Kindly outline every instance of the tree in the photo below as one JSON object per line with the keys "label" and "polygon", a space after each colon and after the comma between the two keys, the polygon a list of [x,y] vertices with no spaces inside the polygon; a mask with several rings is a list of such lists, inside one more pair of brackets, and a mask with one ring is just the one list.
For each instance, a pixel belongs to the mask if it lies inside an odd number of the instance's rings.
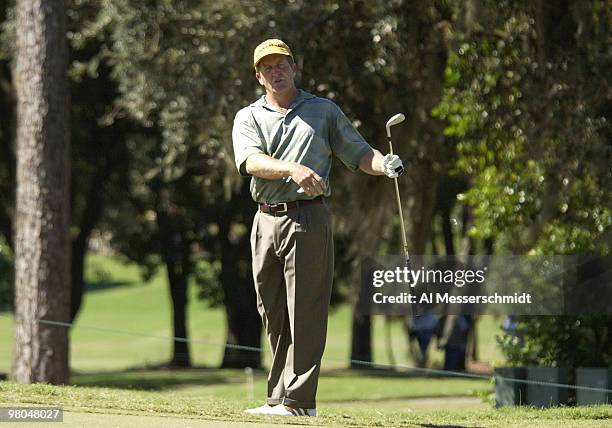
{"label": "tree", "polygon": [[[71,321],[75,320],[81,307],[85,290],[83,272],[89,237],[102,218],[106,209],[117,201],[116,195],[126,186],[129,157],[124,140],[118,137],[129,130],[129,123],[125,120],[110,115],[117,92],[115,82],[110,79],[108,64],[100,58],[104,45],[94,19],[100,5],[96,1],[71,2],[67,3],[70,40],[69,58],[71,141],[71,194],[70,198],[71,224]],[[16,161],[14,151],[15,128],[14,89],[11,80],[10,60],[15,57],[14,47],[16,34],[13,10],[3,1],[0,5],[0,21],[3,27],[0,39],[0,115],[3,119],[0,125],[0,214],[0,233],[11,247],[14,218],[15,178]],[[12,263],[12,258],[5,256],[5,262]],[[4,299],[11,293],[5,293]]]}
{"label": "tree", "polygon": [[17,117],[17,181],[15,251],[15,343],[13,377],[17,382],[28,383],[33,382],[66,383],[69,377],[68,360],[68,329],[64,326],[37,322],[41,319],[62,323],[69,322],[70,286],[69,202],[69,170],[68,109],[66,19],[64,1],[20,0],[17,4],[17,47],[15,81],[18,102]]}
{"label": "tree", "polygon": [[96,21],[101,6],[99,1],[72,1],[67,2],[70,40],[70,66],[69,71],[71,95],[71,213],[72,247],[71,280],[72,284],[71,301],[71,321],[75,320],[80,310],[85,292],[84,264],[90,238],[95,228],[99,226],[107,210],[118,204],[129,179],[130,154],[123,136],[135,127],[128,120],[112,115],[114,103],[118,96],[117,83],[110,78],[111,67],[102,55],[106,48],[104,36],[105,28]]}
{"label": "tree", "polygon": [[254,306],[256,302],[255,288],[252,275],[249,232],[254,210],[250,195],[248,180],[244,180],[241,191],[234,194],[230,200],[220,205],[216,216],[211,212],[219,228],[217,239],[216,255],[221,258],[221,271],[219,277],[223,290],[223,297],[228,327],[226,345],[221,367],[226,368],[236,368],[249,367],[256,368],[261,366],[261,353],[256,351],[238,347],[241,346],[256,348],[260,346],[262,325],[260,316]]}
{"label": "tree", "polygon": [[[8,143],[14,139],[14,129],[15,125],[13,112],[14,94],[13,86],[11,80],[10,63],[5,52],[0,48],[0,117],[2,117],[2,121],[0,121],[0,158],[3,164],[0,168],[0,231],[10,246],[13,246],[11,212],[6,207],[13,206],[15,174],[15,156],[13,145]],[[5,26],[7,7],[4,1],[0,1],[0,25]],[[5,44],[3,40],[0,39],[0,44]]]}
{"label": "tree", "polygon": [[[11,81],[10,64],[1,48],[3,43],[0,37],[0,115],[1,119],[0,124],[0,311],[12,308],[14,298],[13,287],[14,283],[13,276],[14,267],[13,258],[13,237],[12,208],[14,204],[15,162],[14,146],[11,142],[14,138],[14,116],[13,111],[14,95],[13,86]],[[4,1],[0,1],[0,27],[5,24],[7,7]]]}
{"label": "tree", "polygon": [[[612,247],[612,170],[611,128],[609,122],[611,77],[609,71],[612,58],[609,48],[612,39],[610,2],[567,0],[553,3],[542,0],[529,3],[473,1],[478,12],[470,28],[459,29],[453,35],[454,48],[450,55],[444,99],[436,111],[449,122],[444,133],[457,140],[458,160],[456,169],[470,178],[471,186],[460,198],[472,208],[473,222],[469,232],[472,237],[495,240],[497,253],[548,255],[610,254]],[[500,339],[511,363],[575,366],[579,363],[609,366],[612,346],[610,315],[596,316],[536,317],[518,316],[518,328],[526,334],[526,345],[518,350],[515,336],[507,334]]]}
{"label": "tree", "polygon": [[[132,234],[135,228],[129,224],[119,225],[122,215],[117,212],[111,222],[115,225],[116,239],[123,251],[143,264],[162,259],[166,268],[173,305],[175,336],[186,337],[186,309],[190,274],[197,273],[198,263],[212,257],[221,260],[220,287],[205,281],[203,295],[211,297],[213,302],[221,294],[228,318],[228,345],[259,346],[261,327],[258,318],[251,276],[247,269],[235,269],[251,257],[242,247],[248,245],[248,233],[245,227],[245,205],[237,200],[242,186],[230,161],[229,146],[232,117],[255,86],[245,84],[245,73],[252,70],[235,65],[244,60],[239,45],[248,39],[250,17],[240,2],[232,2],[232,7],[208,1],[192,0],[181,2],[154,2],[136,6],[127,1],[104,2],[110,30],[107,54],[121,94],[115,106],[140,126],[139,131],[128,137],[129,144],[138,149],[133,164],[133,181],[130,187],[131,219],[151,233],[144,239],[142,234]],[[223,366],[260,366],[260,353],[227,348]],[[189,365],[188,346],[183,342],[176,342],[172,360],[174,364]],[[156,237],[157,243],[150,241],[148,237]],[[242,251],[234,251],[238,242]],[[204,251],[196,251],[204,243]],[[146,252],[134,252],[140,248]]]}

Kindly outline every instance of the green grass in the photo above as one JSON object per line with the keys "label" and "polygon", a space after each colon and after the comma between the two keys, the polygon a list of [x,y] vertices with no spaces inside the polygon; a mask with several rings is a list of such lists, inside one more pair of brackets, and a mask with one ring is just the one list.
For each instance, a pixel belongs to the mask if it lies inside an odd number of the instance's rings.
{"label": "green grass", "polygon": [[[433,397],[477,396],[490,390],[490,381],[455,378],[414,376],[386,371],[359,371],[339,369],[324,371],[319,384],[318,399],[324,403],[394,400]],[[230,399],[249,399],[247,376],[243,370],[227,369],[158,370],[134,370],[118,372],[80,373],[72,376],[72,383],[79,386],[100,386],[125,389],[138,389],[154,391],[173,390],[182,395]],[[253,374],[253,397],[265,397],[266,374],[265,370],[256,370]]]}
{"label": "green grass", "polygon": [[[153,416],[159,416],[252,422],[285,423],[286,419],[270,417],[245,415],[241,410],[254,403],[245,399],[227,399],[215,396],[191,396],[171,391],[150,391],[67,386],[61,387],[46,385],[20,385],[8,382],[0,382],[0,404],[30,404],[63,406],[65,410]],[[344,426],[383,426],[387,427],[432,426],[534,426],[606,426],[612,417],[612,406],[601,406],[539,410],[528,408],[509,408],[498,410],[491,408],[472,410],[415,410],[409,407],[381,412],[374,406],[364,406],[348,408],[332,404],[320,407],[320,417],[292,419],[291,423],[303,425]]]}

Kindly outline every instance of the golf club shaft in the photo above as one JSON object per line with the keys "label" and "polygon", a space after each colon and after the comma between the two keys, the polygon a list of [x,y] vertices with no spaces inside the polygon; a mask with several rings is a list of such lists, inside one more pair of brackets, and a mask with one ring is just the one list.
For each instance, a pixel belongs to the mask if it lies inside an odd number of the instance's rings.
{"label": "golf club shaft", "polygon": [[[402,209],[401,199],[400,195],[398,182],[397,178],[394,178],[394,182],[398,207],[399,216],[400,218],[401,234],[404,254],[406,258],[407,263],[409,263],[409,255],[406,234],[404,221]],[[389,138],[389,142],[390,154],[394,154],[393,149],[391,138]]]}

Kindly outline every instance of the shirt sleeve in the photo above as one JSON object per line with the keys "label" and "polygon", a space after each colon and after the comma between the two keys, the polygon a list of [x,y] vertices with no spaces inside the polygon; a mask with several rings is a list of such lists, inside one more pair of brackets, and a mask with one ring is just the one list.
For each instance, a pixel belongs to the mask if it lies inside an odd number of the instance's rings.
{"label": "shirt sleeve", "polygon": [[232,133],[232,138],[235,162],[241,176],[246,176],[250,175],[246,171],[246,159],[253,154],[260,153],[265,154],[265,147],[257,130],[256,124],[250,111],[250,106],[240,110],[235,116]]}
{"label": "shirt sleeve", "polygon": [[352,171],[358,170],[360,159],[373,148],[369,145],[354,127],[347,117],[337,105],[332,103],[333,118],[331,119],[332,126],[330,147],[334,156],[341,160],[343,164]]}

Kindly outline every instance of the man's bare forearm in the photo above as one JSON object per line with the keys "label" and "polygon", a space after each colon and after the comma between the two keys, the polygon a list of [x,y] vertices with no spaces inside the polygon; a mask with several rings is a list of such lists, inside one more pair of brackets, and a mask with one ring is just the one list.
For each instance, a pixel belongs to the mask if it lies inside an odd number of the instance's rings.
{"label": "man's bare forearm", "polygon": [[318,174],[308,167],[298,163],[280,160],[271,157],[267,155],[258,153],[252,155],[247,158],[245,168],[248,174],[261,178],[271,180],[277,180],[289,177],[302,188],[307,195],[311,196],[315,196],[326,193],[326,185],[324,181]]}
{"label": "man's bare forearm", "polygon": [[246,161],[246,170],[248,174],[261,178],[272,180],[280,179],[291,176],[294,163],[277,159],[276,159],[264,154],[252,154]]}
{"label": "man's bare forearm", "polygon": [[377,149],[372,149],[371,151],[366,153],[360,160],[359,164],[359,168],[364,172],[371,175],[384,175],[384,172],[382,168],[382,161],[383,155]]}

